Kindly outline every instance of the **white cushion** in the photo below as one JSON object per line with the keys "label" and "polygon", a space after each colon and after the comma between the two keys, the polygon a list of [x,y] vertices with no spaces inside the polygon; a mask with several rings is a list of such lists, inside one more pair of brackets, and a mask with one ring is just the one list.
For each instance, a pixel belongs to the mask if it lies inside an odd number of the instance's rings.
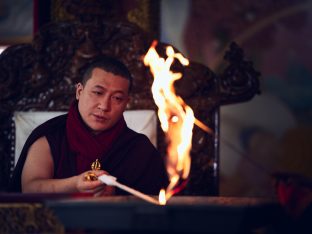
{"label": "white cushion", "polygon": [[155,111],[151,110],[128,110],[124,112],[124,117],[128,127],[133,130],[139,133],[145,134],[149,139],[154,146],[157,147],[157,117]]}
{"label": "white cushion", "polygon": [[[67,112],[40,112],[42,111],[34,112],[14,112],[15,132],[15,165],[19,157],[24,144],[26,140],[34,128],[48,120],[55,117],[63,114]],[[133,130],[140,133],[145,134],[150,140],[155,147],[157,146],[157,118],[154,110],[128,110],[124,112],[124,117],[128,127]]]}

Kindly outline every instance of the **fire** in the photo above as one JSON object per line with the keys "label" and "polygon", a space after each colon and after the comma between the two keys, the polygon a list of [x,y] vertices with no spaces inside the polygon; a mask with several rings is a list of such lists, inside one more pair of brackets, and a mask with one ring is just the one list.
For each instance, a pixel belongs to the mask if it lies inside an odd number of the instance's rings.
{"label": "fire", "polygon": [[[165,204],[167,200],[177,192],[180,188],[176,188],[180,180],[181,179],[186,180],[189,174],[191,161],[190,154],[192,143],[192,133],[195,120],[193,110],[185,103],[181,97],[176,95],[173,83],[182,77],[182,73],[175,73],[169,69],[176,58],[181,64],[185,66],[190,62],[179,53],[175,53],[172,47],[168,46],[166,50],[167,58],[160,58],[155,48],[157,44],[155,40],[144,58],[144,64],[149,67],[154,77],[154,81],[152,87],[152,92],[154,100],[158,108],[158,115],[162,129],[165,133],[168,143],[166,162],[167,171],[170,179],[170,183],[166,190],[160,192],[159,199],[162,199],[162,204]],[[163,201],[163,196],[166,199]]]}
{"label": "fire", "polygon": [[159,204],[161,205],[165,205],[166,203],[166,193],[164,189],[162,189],[159,194]]}

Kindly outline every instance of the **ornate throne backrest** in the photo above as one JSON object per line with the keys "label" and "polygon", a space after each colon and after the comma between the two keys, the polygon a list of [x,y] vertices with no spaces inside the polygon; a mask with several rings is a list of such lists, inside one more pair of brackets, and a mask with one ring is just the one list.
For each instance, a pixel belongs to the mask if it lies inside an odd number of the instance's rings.
{"label": "ornate throne backrest", "polygon": [[[1,54],[0,61],[0,151],[1,168],[0,181],[1,190],[5,190],[10,175],[14,166],[14,122],[12,118],[15,111],[67,111],[74,97],[75,85],[78,80],[80,70],[88,59],[102,54],[116,57],[127,65],[134,78],[132,97],[127,109],[132,110],[151,109],[157,111],[151,92],[152,76],[149,70],[143,63],[143,58],[152,43],[152,39],[138,27],[127,22],[103,22],[96,24],[90,24],[67,22],[60,22],[47,25],[41,29],[34,39],[32,44],[24,44],[12,46],[7,49]],[[178,93],[194,111],[195,117],[212,129],[214,133],[209,134],[196,127],[194,128],[193,143],[191,154],[192,162],[190,178],[187,186],[181,194],[196,195],[218,195],[219,145],[219,105],[250,99],[258,90],[258,73],[254,71],[251,64],[244,61],[242,51],[233,45],[231,51],[227,53],[226,58],[230,63],[222,75],[217,76],[206,66],[191,62],[189,66],[185,67],[175,63],[173,67],[185,76],[174,84]],[[164,157],[166,153],[166,143],[158,122],[158,131],[157,140],[158,148]],[[157,49],[160,55],[165,57],[165,44],[159,42]]]}

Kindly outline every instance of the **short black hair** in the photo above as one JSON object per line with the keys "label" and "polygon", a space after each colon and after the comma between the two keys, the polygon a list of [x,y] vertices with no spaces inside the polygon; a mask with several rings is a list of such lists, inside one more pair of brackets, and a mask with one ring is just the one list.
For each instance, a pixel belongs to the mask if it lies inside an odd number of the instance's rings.
{"label": "short black hair", "polygon": [[99,68],[111,73],[122,77],[128,80],[129,80],[129,92],[131,92],[133,79],[131,74],[127,67],[122,62],[117,59],[113,57],[105,56],[101,56],[92,59],[86,63],[82,70],[81,81],[82,84],[85,85],[87,81],[91,78],[92,72],[95,68]]}

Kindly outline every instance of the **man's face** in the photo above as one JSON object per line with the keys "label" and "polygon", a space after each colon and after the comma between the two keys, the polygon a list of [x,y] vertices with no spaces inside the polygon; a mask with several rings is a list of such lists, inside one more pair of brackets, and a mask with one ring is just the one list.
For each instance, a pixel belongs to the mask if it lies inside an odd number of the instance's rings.
{"label": "man's face", "polygon": [[99,68],[95,68],[92,72],[91,78],[86,83],[84,86],[80,83],[76,86],[76,97],[78,101],[78,109],[83,120],[92,131],[96,134],[111,128],[115,125],[122,116],[127,104],[129,100],[128,92],[129,86],[129,80],[122,77],[103,70]]}

